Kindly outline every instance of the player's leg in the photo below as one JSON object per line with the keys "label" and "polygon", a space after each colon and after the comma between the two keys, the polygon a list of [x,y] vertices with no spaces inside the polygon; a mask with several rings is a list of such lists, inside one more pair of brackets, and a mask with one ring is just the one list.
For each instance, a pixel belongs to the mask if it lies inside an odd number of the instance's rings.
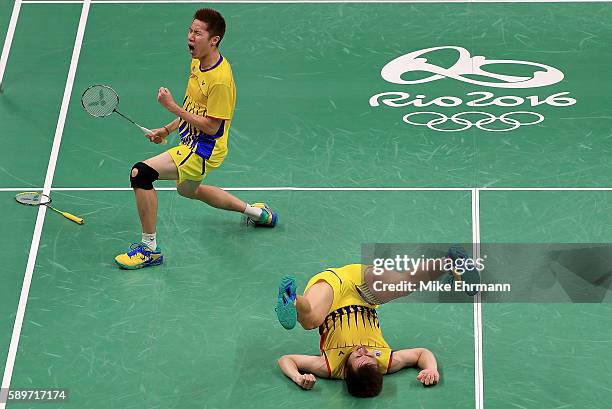
{"label": "player's leg", "polygon": [[131,247],[130,251],[117,256],[115,260],[120,267],[128,269],[135,269],[153,265],[163,264],[163,257],[160,249],[157,245],[156,234],[157,204],[157,194],[153,186],[154,180],[176,180],[178,176],[177,168],[172,158],[166,151],[156,156],[135,164],[130,173],[130,181],[135,194],[136,202],[142,229],[142,242]]}
{"label": "player's leg", "polygon": [[315,328],[321,325],[332,308],[337,309],[338,305],[334,304],[343,300],[350,306],[354,302],[363,302],[356,292],[352,300],[347,294],[347,288],[354,287],[345,270],[352,266],[346,266],[338,269],[327,269],[311,277],[306,286],[303,296],[297,295],[296,283],[294,278],[290,276],[283,277],[278,288],[278,296],[275,310],[279,321],[286,329],[292,329],[298,321],[307,330]]}
{"label": "player's leg", "polygon": [[224,190],[214,186],[204,185],[196,181],[186,180],[177,185],[177,190],[180,195],[189,198],[199,200],[213,207],[221,209],[243,213],[245,211],[247,204],[241,200]]}
{"label": "player's leg", "polygon": [[[157,194],[151,183],[156,180],[178,180],[178,174],[177,168],[172,158],[168,152],[164,152],[154,157],[146,160],[137,164],[132,168],[130,180],[135,193],[135,196],[143,233],[152,234],[156,232],[157,206]],[[139,181],[139,175],[143,176]]]}
{"label": "player's leg", "polygon": [[334,293],[333,289],[329,283],[323,280],[320,280],[307,289],[303,296],[298,295],[296,298],[297,319],[305,330],[309,330],[319,327],[325,319],[329,311],[334,299]]}
{"label": "player's leg", "polygon": [[334,299],[334,290],[330,284],[323,279],[317,280],[313,284],[309,284],[304,295],[297,295],[296,280],[291,276],[284,276],[279,284],[277,305],[275,309],[279,322],[287,329],[292,329],[295,325],[299,321],[303,328],[309,330],[317,327],[322,323],[329,311]]}
{"label": "player's leg", "polygon": [[230,193],[222,189],[215,186],[201,184],[201,181],[187,180],[183,180],[177,186],[177,190],[180,195],[193,199],[199,200],[215,208],[242,213],[249,217],[256,225],[260,225],[268,227],[275,227],[277,220],[277,214],[264,203],[260,203],[248,204]]}

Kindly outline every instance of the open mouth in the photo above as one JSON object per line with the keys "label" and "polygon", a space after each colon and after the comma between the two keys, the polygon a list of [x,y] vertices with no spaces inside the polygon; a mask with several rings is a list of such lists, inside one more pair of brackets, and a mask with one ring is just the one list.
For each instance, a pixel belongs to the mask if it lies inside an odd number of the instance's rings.
{"label": "open mouth", "polygon": [[189,44],[188,43],[188,47],[191,54],[194,50],[195,48],[193,45]]}

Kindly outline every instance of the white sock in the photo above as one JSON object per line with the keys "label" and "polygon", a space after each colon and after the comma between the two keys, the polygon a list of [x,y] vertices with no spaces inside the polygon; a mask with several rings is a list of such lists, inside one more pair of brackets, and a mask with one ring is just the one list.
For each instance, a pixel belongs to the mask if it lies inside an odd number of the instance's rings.
{"label": "white sock", "polygon": [[243,213],[249,217],[255,220],[259,220],[261,216],[262,212],[262,208],[254,207],[247,203],[245,211]]}
{"label": "white sock", "polygon": [[157,247],[156,238],[156,233],[142,233],[142,243],[144,244],[152,250],[155,251]]}

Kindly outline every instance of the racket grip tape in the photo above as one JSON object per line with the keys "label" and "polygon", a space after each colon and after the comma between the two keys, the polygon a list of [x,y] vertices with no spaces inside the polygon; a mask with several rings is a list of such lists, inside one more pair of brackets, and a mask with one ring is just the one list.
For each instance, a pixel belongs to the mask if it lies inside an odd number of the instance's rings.
{"label": "racket grip tape", "polygon": [[[153,133],[153,131],[147,128],[143,127],[139,125],[137,125],[145,134],[146,135]],[[161,143],[163,145],[167,145],[168,143],[167,137],[163,139]]]}
{"label": "racket grip tape", "polygon": [[66,212],[61,212],[62,215],[66,218],[80,225],[83,225],[84,223],[84,219],[76,216],[70,213]]}

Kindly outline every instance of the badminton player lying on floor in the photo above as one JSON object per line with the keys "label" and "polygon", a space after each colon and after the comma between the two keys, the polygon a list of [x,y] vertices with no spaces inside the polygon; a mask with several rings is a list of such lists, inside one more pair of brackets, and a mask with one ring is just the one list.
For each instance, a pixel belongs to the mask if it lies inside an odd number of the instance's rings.
{"label": "badminton player lying on floor", "polygon": [[[279,286],[276,314],[281,324],[288,329],[294,328],[297,320],[306,331],[319,327],[321,355],[286,355],[280,358],[278,363],[283,373],[303,389],[313,389],[317,377],[344,379],[349,393],[358,397],[375,397],[382,391],[383,375],[397,372],[403,368],[416,366],[421,369],[416,379],[424,385],[436,385],[440,379],[436,359],[431,351],[425,348],[392,350],[383,337],[378,320],[377,305],[408,295],[410,291],[374,291],[376,279],[388,284],[396,284],[402,281],[423,282],[439,279],[442,275],[442,281],[462,280],[468,282],[480,282],[480,277],[475,270],[467,272],[460,276],[440,270],[436,271],[420,270],[413,275],[386,270],[382,276],[373,275],[372,267],[359,264],[353,264],[342,267],[328,269],[312,277],[307,284],[303,296],[297,295],[295,281],[292,277],[285,276]],[[464,256],[465,252],[452,247],[447,257],[453,259]]]}
{"label": "badminton player lying on floor", "polygon": [[135,194],[142,230],[142,242],[132,246],[131,251],[119,255],[114,259],[121,268],[133,269],[162,264],[163,254],[157,244],[156,230],[157,212],[157,196],[152,184],[156,180],[177,180],[177,192],[185,197],[202,201],[213,207],[243,213],[256,225],[274,227],[278,216],[264,203],[247,204],[219,187],[201,184],[206,175],[221,165],[227,153],[228,135],[234,112],[236,92],[231,66],[220,53],[218,48],[225,32],[225,22],[220,13],[211,9],[201,9],[196,12],[188,33],[187,45],[192,58],[188,83],[182,107],[176,104],[168,88],[160,88],[157,96],[159,103],[178,118],[161,128],[152,130],[147,136],[153,143],[162,143],[168,135],[178,129],[181,144],[157,156],[135,164],[132,169],[130,178]]}

